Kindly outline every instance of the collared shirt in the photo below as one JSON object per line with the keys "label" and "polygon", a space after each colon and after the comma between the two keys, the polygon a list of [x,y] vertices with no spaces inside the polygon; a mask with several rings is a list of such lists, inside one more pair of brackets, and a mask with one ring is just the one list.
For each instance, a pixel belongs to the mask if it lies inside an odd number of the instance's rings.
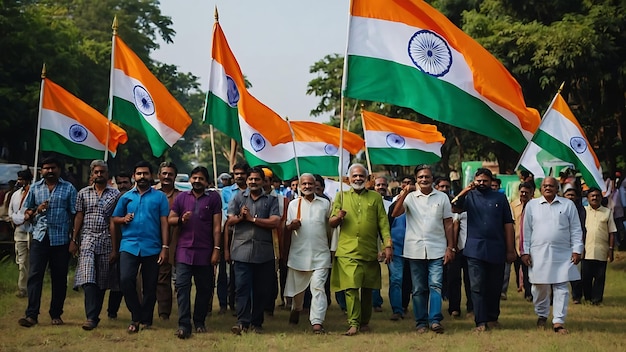
{"label": "collared shirt", "polygon": [[330,229],[329,225],[330,205],[329,201],[316,195],[312,201],[308,201],[304,196],[291,201],[288,206],[287,217],[287,224],[289,224],[295,219],[299,219],[302,227],[292,232],[291,241],[287,266],[298,271],[311,271],[331,267],[331,261],[329,245],[329,237]]}
{"label": "collared shirt", "polygon": [[572,253],[582,253],[583,249],[581,224],[574,203],[568,199],[556,196],[550,204],[542,195],[540,198],[531,199],[527,204],[524,211],[523,228],[522,254],[530,254],[533,264],[529,269],[529,276],[530,282],[538,284],[550,284],[571,281],[580,279],[580,273],[571,260]]}
{"label": "collared shirt", "polygon": [[515,249],[518,256],[520,256],[521,243],[520,242],[522,230],[522,220],[524,204],[518,199],[510,202],[511,211],[515,226],[514,225],[515,237]]}
{"label": "collared shirt", "polygon": [[34,220],[33,239],[41,242],[47,232],[51,246],[56,246],[68,244],[70,240],[70,236],[75,208],[77,192],[72,184],[59,178],[55,187],[51,192],[46,184],[45,179],[35,182],[31,187],[24,203],[27,209],[34,209],[44,202],[49,201],[47,210],[36,215]]}
{"label": "collared shirt", "polygon": [[458,222],[459,226],[459,231],[457,241],[457,247],[459,251],[464,250],[467,237],[467,212],[463,212],[459,213],[453,213],[453,221]]}
{"label": "collared shirt", "polygon": [[210,265],[211,255],[215,246],[213,235],[213,217],[216,213],[221,215],[222,208],[221,203],[221,199],[218,193],[214,191],[206,191],[197,198],[192,190],[182,192],[176,197],[171,210],[179,216],[181,216],[188,211],[192,212],[190,219],[185,223],[179,226],[178,240],[176,248],[176,261],[184,264],[193,265]]}
{"label": "collared shirt", "polygon": [[223,214],[226,214],[228,210],[229,204],[233,197],[242,190],[237,183],[235,183],[231,185],[223,188],[221,193],[222,201],[222,208]]}
{"label": "collared shirt", "polygon": [[123,217],[128,213],[134,213],[134,219],[127,224],[123,224],[121,227],[122,236],[120,246],[120,250],[141,257],[156,255],[160,253],[162,244],[161,227],[160,217],[167,217],[169,213],[169,208],[167,198],[163,192],[150,188],[145,193],[141,194],[135,186],[134,188],[123,194],[118,201],[113,214],[114,217]]}
{"label": "collared shirt", "polygon": [[591,206],[586,206],[586,225],[587,231],[584,244],[585,246],[585,255],[584,259],[591,260],[608,261],[609,243],[610,234],[617,232],[617,229],[614,220],[613,211],[606,207],[601,206],[594,210]]}
{"label": "collared shirt", "polygon": [[8,215],[13,223],[16,227],[14,239],[16,241],[29,241],[29,234],[32,230],[32,225],[30,221],[25,221],[24,218],[25,212],[27,208],[24,206],[25,198],[28,193],[23,187],[12,194],[11,197],[8,209]]}
{"label": "collared shirt", "polygon": [[443,221],[452,218],[451,205],[448,196],[442,192],[434,189],[428,194],[424,194],[419,187],[417,190],[408,194],[403,203],[407,216],[407,226],[404,246],[403,257],[411,259],[438,259],[444,256],[447,246],[447,242]]}
{"label": "collared shirt", "polygon": [[365,189],[360,194],[351,189],[348,191],[344,191],[343,202],[343,207],[341,203],[341,194],[337,194],[333,205],[332,216],[335,216],[342,209],[346,211],[346,215],[340,227],[340,231],[335,256],[340,257],[346,257],[366,261],[376,261],[378,254],[379,232],[385,247],[392,246],[391,242],[389,222],[383,204],[381,195],[379,193]]}
{"label": "collared shirt", "polygon": [[513,223],[512,216],[509,203],[505,195],[496,191],[488,190],[484,193],[478,190],[472,190],[465,196],[460,198],[456,204],[467,212],[467,238],[464,251],[465,256],[478,259],[492,263],[504,263],[506,260],[506,241],[504,228],[505,224]]}
{"label": "collared shirt", "polygon": [[82,212],[84,215],[81,231],[82,234],[99,234],[106,233],[107,236],[110,236],[109,230],[110,218],[116,203],[118,197],[120,193],[117,189],[107,186],[100,196],[93,185],[83,188],[78,192],[76,204],[76,212]]}
{"label": "collared shirt", "polygon": [[[243,220],[233,226],[231,246],[231,260],[249,263],[264,263],[268,261],[273,260],[275,256],[271,229],[262,228],[256,225],[252,222]],[[228,206],[228,215],[238,215],[241,209],[244,205],[248,208],[252,216],[258,218],[266,219],[272,216],[276,216],[280,217],[277,198],[273,196],[263,193],[255,200],[251,197],[249,188],[243,192],[239,192],[233,197]]]}

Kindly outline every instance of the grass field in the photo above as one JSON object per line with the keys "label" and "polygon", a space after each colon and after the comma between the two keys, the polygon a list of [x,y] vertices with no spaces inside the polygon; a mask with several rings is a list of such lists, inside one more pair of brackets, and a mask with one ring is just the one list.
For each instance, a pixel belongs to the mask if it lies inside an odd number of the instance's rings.
{"label": "grass field", "polygon": [[[570,304],[566,324],[571,334],[564,336],[557,335],[550,330],[538,331],[535,327],[536,317],[531,303],[524,301],[521,293],[516,293],[512,278],[508,300],[502,302],[501,329],[479,334],[472,332],[473,320],[463,318],[454,320],[446,316],[443,323],[447,331],[442,336],[431,333],[419,335],[414,332],[414,324],[411,313],[403,321],[393,322],[388,319],[391,313],[384,287],[383,294],[385,301],[383,313],[375,313],[370,324],[372,331],[349,338],[341,334],[347,329],[345,317],[335,302],[329,308],[325,325],[327,335],[315,335],[309,330],[307,315],[300,318],[300,326],[287,325],[288,311],[277,310],[275,316],[266,318],[264,335],[248,334],[236,337],[229,331],[236,319],[230,315],[214,315],[207,319],[208,334],[194,334],[189,340],[179,340],[174,335],[177,325],[177,314],[174,307],[171,320],[163,322],[156,319],[153,328],[133,335],[125,333],[131,317],[123,303],[118,320],[107,320],[105,311],[98,329],[88,332],[80,329],[84,320],[83,293],[69,289],[65,305],[64,326],[51,326],[48,312],[50,293],[49,281],[45,285],[39,324],[32,328],[21,328],[16,321],[25,314],[26,300],[15,297],[16,265],[9,259],[4,259],[0,264],[0,351],[196,351],[200,350],[225,351],[451,351],[626,351],[626,307],[626,252],[618,252],[616,261],[609,265],[604,303],[600,306]],[[447,312],[447,301],[443,309]]]}

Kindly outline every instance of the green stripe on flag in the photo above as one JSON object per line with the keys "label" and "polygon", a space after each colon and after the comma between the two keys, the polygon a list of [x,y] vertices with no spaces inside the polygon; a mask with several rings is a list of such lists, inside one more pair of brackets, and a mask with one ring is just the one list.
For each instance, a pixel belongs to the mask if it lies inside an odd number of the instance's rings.
{"label": "green stripe on flag", "polygon": [[405,149],[383,148],[368,148],[368,152],[372,164],[394,165],[411,166],[419,164],[432,164],[437,162],[441,159],[439,156],[433,153],[415,149]]}
{"label": "green stripe on flag", "polygon": [[146,137],[151,147],[154,156],[159,157],[170,147],[161,136],[157,130],[155,130],[153,126],[148,123],[137,109],[134,104],[119,97],[113,97],[113,118],[143,133]]}
{"label": "green stripe on flag", "polygon": [[244,155],[246,160],[251,167],[258,166],[266,166],[270,168],[276,176],[282,180],[287,180],[297,175],[295,163],[293,159],[284,162],[276,163],[269,163],[259,158],[252,153],[244,149]]}
{"label": "green stripe on flag", "polygon": [[[602,188],[596,181],[593,175],[589,170],[587,166],[583,164],[576,153],[571,148],[549,134],[542,130],[538,130],[533,137],[532,141],[540,147],[557,158],[567,162],[571,162],[581,173],[584,180],[589,187],[596,187],[602,189]],[[595,168],[595,165],[590,166]]]}
{"label": "green stripe on flag", "polygon": [[[526,147],[527,141],[519,129],[504,118],[489,108],[485,103],[447,82],[423,73],[416,68],[398,64],[390,61],[379,59],[350,55],[348,59],[348,79],[344,96],[364,100],[382,102],[410,108],[430,118],[461,128],[473,131],[499,141],[520,152]],[[446,103],[441,103],[444,98]]]}
{"label": "green stripe on flag", "polygon": [[104,150],[97,150],[79,143],[74,142],[57,133],[50,130],[42,129],[40,139],[40,150],[57,152],[66,155],[79,159],[103,159],[104,155]]}
{"label": "green stripe on flag", "polygon": [[211,124],[218,130],[240,143],[241,143],[241,135],[239,122],[238,109],[230,106],[211,92],[208,92],[207,97],[205,119],[205,123]]}

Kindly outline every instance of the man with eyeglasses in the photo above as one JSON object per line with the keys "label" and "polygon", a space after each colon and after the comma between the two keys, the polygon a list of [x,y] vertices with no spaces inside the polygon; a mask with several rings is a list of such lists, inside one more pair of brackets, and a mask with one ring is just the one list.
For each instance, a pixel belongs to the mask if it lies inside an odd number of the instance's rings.
{"label": "man with eyeglasses", "polygon": [[491,189],[493,174],[489,169],[479,168],[475,174],[474,181],[465,188],[459,194],[451,203],[467,212],[467,236],[464,253],[467,258],[476,328],[475,332],[483,332],[491,328],[496,328],[500,326],[498,320],[500,312],[500,295],[503,282],[505,262],[513,262],[516,257],[514,246],[514,235],[513,220],[508,200],[504,194]]}
{"label": "man with eyeglasses", "polygon": [[[159,268],[159,272],[157,288],[157,301],[159,318],[162,320],[168,320],[172,310],[173,293],[172,290],[173,266],[175,263],[176,246],[178,237],[178,227],[174,226],[169,226],[169,235],[170,243],[166,243],[169,247],[169,261],[162,264]],[[160,182],[155,187],[155,189],[161,190],[167,198],[170,211],[175,199],[181,191],[175,187],[175,180],[178,170],[175,164],[171,162],[163,162],[159,165],[158,176]]]}
{"label": "man with eyeglasses", "polygon": [[451,182],[449,178],[444,176],[440,177],[437,177],[434,182],[434,185],[435,189],[448,195],[451,195]]}
{"label": "man with eyeglasses", "polygon": [[567,334],[568,330],[564,326],[569,297],[568,282],[580,279],[580,274],[576,267],[583,251],[582,226],[574,203],[557,195],[559,188],[559,182],[553,177],[546,177],[541,184],[542,197],[529,201],[525,209],[523,224],[522,260],[529,268],[529,278],[532,285],[533,302],[538,316],[537,327],[544,328],[550,311],[550,303],[552,300],[553,312],[553,331],[558,334]]}

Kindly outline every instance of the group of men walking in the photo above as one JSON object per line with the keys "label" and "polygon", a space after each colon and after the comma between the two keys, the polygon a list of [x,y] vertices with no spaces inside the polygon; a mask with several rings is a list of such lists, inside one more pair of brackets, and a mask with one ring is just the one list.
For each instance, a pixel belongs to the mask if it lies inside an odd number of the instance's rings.
{"label": "group of men walking", "polygon": [[[352,336],[370,330],[373,296],[381,287],[381,261],[389,265],[389,295],[393,311],[392,320],[402,319],[409,298],[403,298],[403,279],[409,272],[416,332],[443,333],[442,294],[444,290],[444,266],[449,267],[450,316],[460,315],[460,271],[464,272],[477,332],[499,327],[501,289],[505,275],[505,264],[517,261],[523,271],[525,296],[534,302],[538,327],[546,326],[552,294],[554,332],[563,333],[569,293],[567,282],[581,278],[575,265],[586,255],[583,270],[595,279],[595,284],[584,283],[585,295],[597,303],[602,300],[606,259],[612,260],[614,225],[611,214],[600,203],[603,194],[594,188],[588,191],[587,221],[582,223],[574,203],[557,195],[558,181],[548,176],[541,184],[541,197],[533,200],[534,184],[520,183],[519,200],[509,203],[504,194],[491,190],[493,175],[488,169],[478,169],[472,182],[451,201],[444,182],[436,181],[429,165],[417,165],[413,177],[404,177],[400,194],[391,200],[382,198],[383,186],[367,189],[368,169],[355,163],[348,170],[350,189],[337,194],[331,205],[316,174],[301,174],[298,195],[291,200],[271,190],[271,171],[241,163],[234,166],[234,184],[223,187],[220,194],[211,187],[207,168],[197,167],[190,172],[191,190],[182,192],[174,189],[175,165],[163,162],[158,171],[161,185],[152,188],[153,167],[147,162],[136,163],[132,176],[136,185],[131,188],[130,175],[120,175],[117,189],[110,186],[107,163],[97,160],[90,164],[90,185],[77,192],[71,184],[60,178],[61,163],[51,157],[42,161],[41,180],[29,186],[29,175],[20,175],[25,187],[16,193],[14,225],[25,234],[32,232],[29,261],[21,260],[19,290],[28,296],[28,309],[18,323],[26,327],[37,325],[45,267],[50,266],[52,297],[49,314],[53,325],[61,325],[70,255],[78,255],[74,287],[84,289],[86,322],[81,327],[90,331],[98,326],[106,289],[110,289],[108,316],[115,319],[123,295],[132,318],[127,330],[131,334],[152,326],[154,306],[159,302],[159,318],[170,318],[173,276],[179,315],[177,337],[184,339],[207,331],[205,321],[212,303],[216,264],[220,314],[229,306],[236,309],[237,322],[230,330],[237,335],[247,332],[263,333],[264,311],[272,311],[278,290],[277,262],[282,253],[286,271],[281,274],[283,295],[290,298],[291,310],[289,322],[297,325],[307,290],[311,296],[309,319],[313,333],[323,333],[328,300],[328,280],[332,291],[344,292],[348,327],[345,335]],[[193,310],[191,306],[192,278],[197,290]],[[19,259],[25,256],[16,245]],[[331,246],[334,231],[336,244]]]}

